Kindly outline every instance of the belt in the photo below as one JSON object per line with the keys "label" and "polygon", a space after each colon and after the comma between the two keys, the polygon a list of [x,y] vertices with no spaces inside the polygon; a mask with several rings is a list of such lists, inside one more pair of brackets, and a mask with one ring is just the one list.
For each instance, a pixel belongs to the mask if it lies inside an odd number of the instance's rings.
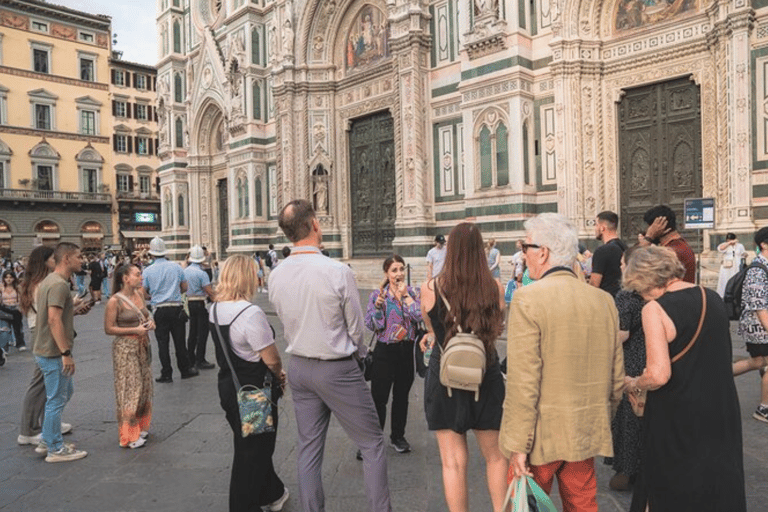
{"label": "belt", "polygon": [[172,307],[181,307],[183,303],[178,302],[174,302],[172,303],[163,303],[152,306],[155,308]]}
{"label": "belt", "polygon": [[190,301],[205,301],[207,297],[203,296],[201,297],[188,297],[187,300]]}
{"label": "belt", "polygon": [[334,359],[323,359],[311,357],[301,356],[296,356],[302,358],[316,361],[331,362],[335,362],[351,360],[353,359],[353,355],[351,354],[345,357]]}

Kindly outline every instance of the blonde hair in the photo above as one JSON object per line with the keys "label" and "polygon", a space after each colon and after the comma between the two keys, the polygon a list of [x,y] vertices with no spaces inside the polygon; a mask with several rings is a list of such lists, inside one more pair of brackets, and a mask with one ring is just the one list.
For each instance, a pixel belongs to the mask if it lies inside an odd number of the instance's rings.
{"label": "blonde hair", "polygon": [[674,251],[669,248],[654,246],[636,248],[631,254],[626,262],[622,283],[624,289],[643,294],[655,288],[663,288],[674,278],[682,279],[685,274],[685,269]]}
{"label": "blonde hair", "polygon": [[254,260],[250,257],[242,254],[237,254],[229,257],[225,260],[220,272],[215,298],[216,302],[243,300],[250,301],[255,292],[258,279],[256,264]]}

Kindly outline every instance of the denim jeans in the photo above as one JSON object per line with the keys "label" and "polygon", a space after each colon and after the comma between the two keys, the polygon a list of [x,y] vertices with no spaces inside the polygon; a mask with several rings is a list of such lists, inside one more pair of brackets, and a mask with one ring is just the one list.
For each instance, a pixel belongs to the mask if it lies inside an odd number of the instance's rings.
{"label": "denim jeans", "polygon": [[46,400],[44,418],[42,428],[42,438],[50,451],[57,451],[61,449],[63,444],[61,429],[61,418],[63,410],[73,394],[73,376],[62,374],[63,366],[62,357],[48,357],[34,356],[43,374],[46,392]]}
{"label": "denim jeans", "polygon": [[78,294],[82,296],[85,295],[86,286],[85,285],[85,275],[76,275],[76,281],[78,292]]}
{"label": "denim jeans", "polygon": [[101,290],[104,297],[105,298],[109,297],[110,293],[110,281],[111,277],[107,276],[102,280],[102,283]]}

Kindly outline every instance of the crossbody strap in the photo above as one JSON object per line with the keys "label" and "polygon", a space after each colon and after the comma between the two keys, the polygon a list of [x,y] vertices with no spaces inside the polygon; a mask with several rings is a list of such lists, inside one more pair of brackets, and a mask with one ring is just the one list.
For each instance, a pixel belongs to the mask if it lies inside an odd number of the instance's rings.
{"label": "crossbody strap", "polygon": [[692,347],[694,345],[698,338],[702,329],[706,313],[707,306],[706,293],[704,287],[700,287],[701,292],[702,296],[702,310],[701,315],[697,329],[691,340],[683,350],[671,359],[671,363],[674,363],[684,356]]}
{"label": "crossbody strap", "polygon": [[141,310],[125,295],[121,292],[114,294],[125,303],[129,305],[138,315],[140,319],[140,324],[147,320],[147,318]]}
{"label": "crossbody strap", "polygon": [[[229,340],[226,344],[222,335],[219,325],[217,311],[218,302],[213,305],[214,324],[221,346],[221,347],[230,370],[235,387],[236,393],[240,390],[241,386],[238,378],[233,366],[229,353],[231,349]],[[235,320],[246,310],[253,306],[249,304],[238,313],[229,324],[230,326],[234,324]]]}

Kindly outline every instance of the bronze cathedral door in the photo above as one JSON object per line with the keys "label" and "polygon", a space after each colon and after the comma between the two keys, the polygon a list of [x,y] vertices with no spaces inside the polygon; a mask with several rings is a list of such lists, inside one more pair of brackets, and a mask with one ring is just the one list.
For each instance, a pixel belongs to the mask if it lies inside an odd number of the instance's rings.
{"label": "bronze cathedral door", "polygon": [[393,119],[387,111],[366,117],[354,120],[349,134],[351,218],[352,230],[352,257],[373,257],[386,256],[392,253],[395,234],[396,198],[394,156],[394,138]]}
{"label": "bronze cathedral door", "polygon": [[658,204],[666,204],[676,212],[678,228],[696,252],[700,251],[702,242],[700,232],[687,232],[682,229],[684,225],[683,210],[684,199],[702,197],[701,122],[699,86],[686,77],[665,82],[627,90],[619,105],[620,218],[622,238],[632,244],[636,241],[636,235],[647,228],[642,218],[645,211]]}

